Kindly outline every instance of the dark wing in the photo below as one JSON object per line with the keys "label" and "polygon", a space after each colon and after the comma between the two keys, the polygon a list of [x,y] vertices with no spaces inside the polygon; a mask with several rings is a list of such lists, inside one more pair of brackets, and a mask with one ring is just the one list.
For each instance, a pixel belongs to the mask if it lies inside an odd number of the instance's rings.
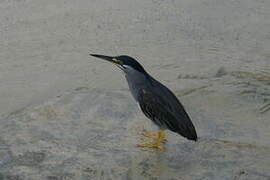
{"label": "dark wing", "polygon": [[173,98],[176,98],[173,94],[170,98],[158,95],[154,92],[150,92],[146,89],[143,89],[139,91],[138,97],[138,101],[140,106],[143,113],[157,125],[162,128],[171,130],[172,131],[178,133],[183,136],[190,140],[192,140],[196,141],[197,139],[197,135],[194,126],[191,121],[188,115],[181,104],[180,103],[177,99],[174,99],[174,103],[169,102],[169,99]]}

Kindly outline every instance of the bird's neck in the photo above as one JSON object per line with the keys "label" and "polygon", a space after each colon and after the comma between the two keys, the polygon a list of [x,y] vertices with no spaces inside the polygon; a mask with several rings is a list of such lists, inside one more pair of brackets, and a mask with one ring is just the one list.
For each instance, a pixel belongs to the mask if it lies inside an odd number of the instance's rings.
{"label": "bird's neck", "polygon": [[141,89],[146,88],[150,85],[150,79],[148,78],[152,78],[147,74],[144,74],[136,72],[132,72],[134,73],[129,73],[125,75],[126,79],[128,83],[129,88],[132,94],[136,101],[137,101],[138,95],[138,93]]}

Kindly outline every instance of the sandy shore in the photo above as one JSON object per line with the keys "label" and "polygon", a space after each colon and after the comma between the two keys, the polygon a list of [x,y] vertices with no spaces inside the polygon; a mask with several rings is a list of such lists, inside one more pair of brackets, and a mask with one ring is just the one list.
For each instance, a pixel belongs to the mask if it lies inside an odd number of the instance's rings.
{"label": "sandy shore", "polygon": [[[111,55],[126,54],[136,57],[144,64],[147,70],[164,82],[169,81],[175,81],[179,74],[190,74],[211,73],[222,66],[228,66],[237,69],[244,67],[259,69],[269,66],[269,13],[270,3],[266,1],[255,2],[251,0],[243,1],[229,1],[223,2],[211,0],[200,2],[187,0],[175,1],[134,1],[118,0],[113,2],[101,1],[53,1],[38,1],[28,0],[26,1],[1,1],[0,48],[0,114],[10,112],[33,103],[39,103],[49,98],[54,97],[71,88],[75,88],[79,86],[96,87],[108,89],[117,89],[119,86],[125,88],[122,77],[108,64],[100,63],[95,59],[89,58],[88,53],[93,52]],[[171,87],[177,89],[177,87],[172,83]],[[179,87],[186,88],[185,84]]]}
{"label": "sandy shore", "polygon": [[[0,156],[0,179],[142,179],[243,179],[270,179],[270,163],[269,151],[270,127],[270,84],[270,22],[270,1],[236,0],[223,1],[219,0],[198,1],[194,0],[174,0],[130,1],[125,0],[107,1],[103,0],[57,1],[12,0],[0,2]],[[174,91],[184,104],[191,116],[201,139],[197,144],[191,143],[169,132],[167,151],[163,154],[158,152],[139,151],[135,146],[140,139],[138,133],[145,127],[151,129],[152,125],[139,111],[128,91],[124,77],[115,67],[91,57],[89,53],[112,55],[126,54],[137,58],[144,66],[147,71]]]}

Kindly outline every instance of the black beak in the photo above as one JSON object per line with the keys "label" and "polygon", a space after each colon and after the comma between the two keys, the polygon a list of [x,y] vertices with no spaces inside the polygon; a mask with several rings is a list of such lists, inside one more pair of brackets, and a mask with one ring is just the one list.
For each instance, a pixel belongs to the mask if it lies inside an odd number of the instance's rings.
{"label": "black beak", "polygon": [[89,54],[92,56],[105,60],[112,63],[116,65],[121,69],[123,70],[124,68],[124,66],[122,66],[122,62],[114,57],[110,56],[107,56],[95,54]]}
{"label": "black beak", "polygon": [[102,59],[106,60],[110,62],[115,63],[113,60],[113,57],[109,56],[100,55],[96,54],[89,54],[92,56]]}

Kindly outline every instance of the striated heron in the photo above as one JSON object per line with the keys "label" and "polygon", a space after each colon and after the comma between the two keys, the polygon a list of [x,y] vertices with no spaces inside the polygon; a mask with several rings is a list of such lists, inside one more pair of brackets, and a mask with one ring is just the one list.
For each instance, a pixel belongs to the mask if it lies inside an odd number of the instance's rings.
{"label": "striated heron", "polygon": [[161,144],[166,142],[164,130],[168,129],[181,135],[187,139],[197,141],[197,134],[195,128],[183,106],[172,92],[165,86],[156,80],[147,73],[144,69],[134,58],[127,56],[123,55],[114,57],[95,54],[90,54],[90,55],[110,62],[118,66],[124,73],[129,86],[129,88],[133,96],[138,103],[143,113],[159,127],[159,132],[157,133],[144,132],[143,135],[152,139],[154,141],[142,144],[138,144],[139,147],[143,147],[152,148],[163,150],[165,149]]}

